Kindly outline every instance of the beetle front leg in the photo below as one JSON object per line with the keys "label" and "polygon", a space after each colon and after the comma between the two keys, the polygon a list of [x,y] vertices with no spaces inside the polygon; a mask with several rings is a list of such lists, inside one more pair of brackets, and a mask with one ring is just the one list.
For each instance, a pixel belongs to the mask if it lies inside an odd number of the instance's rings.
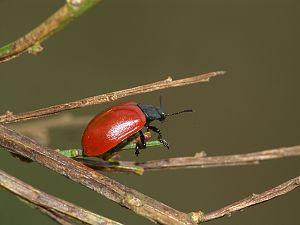
{"label": "beetle front leg", "polygon": [[142,130],[139,131],[140,139],[140,143],[142,147],[142,148],[146,148],[146,142],[144,134],[142,131]]}
{"label": "beetle front leg", "polygon": [[147,127],[148,131],[149,129],[156,133],[158,133],[158,139],[163,145],[169,149],[169,145],[167,141],[163,139],[162,140],[162,135],[160,129],[156,127],[148,125]]}

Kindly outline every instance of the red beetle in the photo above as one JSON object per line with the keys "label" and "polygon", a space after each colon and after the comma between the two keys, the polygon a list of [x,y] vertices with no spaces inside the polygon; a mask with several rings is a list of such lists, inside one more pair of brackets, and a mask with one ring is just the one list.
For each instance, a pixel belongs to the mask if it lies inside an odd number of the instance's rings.
{"label": "red beetle", "polygon": [[87,126],[82,137],[82,147],[86,156],[98,156],[109,152],[110,153],[118,150],[120,145],[126,140],[138,133],[140,136],[140,142],[136,142],[136,149],[135,154],[138,155],[140,149],[146,148],[146,144],[145,137],[142,131],[144,127],[157,133],[158,133],[158,139],[165,147],[169,148],[168,144],[162,137],[162,135],[159,129],[148,124],[155,120],[164,121],[167,116],[173,115],[185,112],[190,112],[193,110],[183,110],[183,111],[171,114],[167,114],[162,111],[161,107],[157,107],[134,102],[125,102],[109,108],[94,117]]}

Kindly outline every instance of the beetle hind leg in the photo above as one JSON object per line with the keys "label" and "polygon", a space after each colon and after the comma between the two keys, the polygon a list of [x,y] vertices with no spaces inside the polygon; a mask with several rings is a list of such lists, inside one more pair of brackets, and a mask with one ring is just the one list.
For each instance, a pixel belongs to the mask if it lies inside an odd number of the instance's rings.
{"label": "beetle hind leg", "polygon": [[158,139],[165,147],[169,149],[170,148],[168,142],[162,138],[162,134],[159,128],[152,126],[148,125],[147,128],[148,130],[152,130],[154,132],[158,134]]}

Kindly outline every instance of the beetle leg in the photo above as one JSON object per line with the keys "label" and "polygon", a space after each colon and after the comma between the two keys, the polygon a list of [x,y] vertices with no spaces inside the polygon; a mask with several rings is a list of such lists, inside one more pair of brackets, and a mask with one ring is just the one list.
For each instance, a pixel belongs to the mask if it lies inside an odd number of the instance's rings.
{"label": "beetle leg", "polygon": [[139,150],[140,150],[139,144],[137,142],[136,144],[135,151],[135,155],[138,156],[140,152]]}
{"label": "beetle leg", "polygon": [[137,142],[136,144],[135,151],[135,155],[138,156],[140,152],[140,149],[145,149],[146,147],[146,142],[145,137],[142,131],[140,129],[139,133],[140,137],[140,142]]}
{"label": "beetle leg", "polygon": [[141,143],[140,143],[142,148],[146,148],[146,142],[144,134],[141,129],[139,132]]}
{"label": "beetle leg", "polygon": [[147,128],[148,130],[152,130],[153,132],[158,133],[158,139],[163,145],[169,149],[169,145],[167,141],[163,139],[162,140],[162,135],[160,129],[156,127],[148,125]]}

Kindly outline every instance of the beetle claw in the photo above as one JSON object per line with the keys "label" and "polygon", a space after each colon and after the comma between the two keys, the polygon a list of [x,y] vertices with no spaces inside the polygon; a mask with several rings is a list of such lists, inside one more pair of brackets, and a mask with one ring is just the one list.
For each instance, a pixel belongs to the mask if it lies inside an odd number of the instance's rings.
{"label": "beetle claw", "polygon": [[140,152],[139,149],[140,151],[140,147],[138,143],[137,142],[135,149],[135,154],[138,158],[138,156]]}
{"label": "beetle claw", "polygon": [[165,147],[169,149],[170,147],[167,141],[163,139],[159,139],[159,140]]}
{"label": "beetle claw", "polygon": [[136,149],[135,154],[137,156],[137,158],[140,153],[138,149]]}

